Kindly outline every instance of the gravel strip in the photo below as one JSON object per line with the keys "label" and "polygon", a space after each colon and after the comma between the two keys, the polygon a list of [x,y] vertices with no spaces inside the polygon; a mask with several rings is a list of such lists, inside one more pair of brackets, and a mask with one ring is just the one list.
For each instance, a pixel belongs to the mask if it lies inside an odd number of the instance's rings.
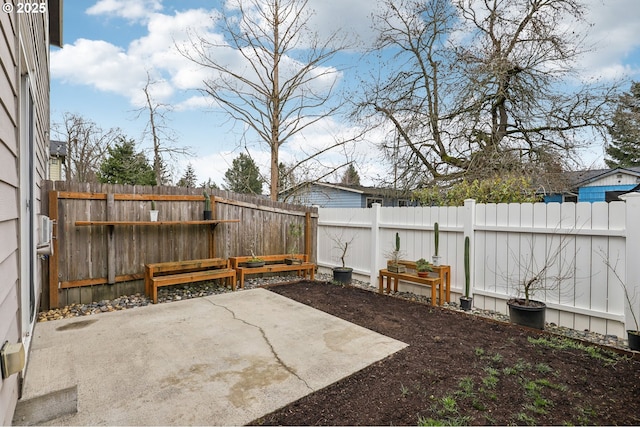
{"label": "gravel strip", "polygon": [[[58,309],[38,313],[38,322],[48,321],[115,311],[146,306],[152,303],[147,296],[138,293],[130,296],[123,296],[109,301],[105,300],[88,304],[74,304]],[[213,282],[204,282],[195,284],[179,286],[164,287],[158,290],[158,302],[163,303],[183,300],[217,294],[232,292],[229,288],[220,286]],[[545,331],[564,336],[625,350],[629,350],[627,340],[613,335],[604,335],[588,331],[580,331],[547,323],[545,327]],[[244,289],[252,289],[262,286],[298,280],[296,276],[273,276],[271,277],[246,279]],[[509,322],[509,316],[489,310],[474,309],[467,313],[507,323]],[[391,296],[421,303],[430,304],[430,297],[406,292],[392,292]],[[373,292],[377,292],[377,287],[371,286],[369,283],[353,279],[351,285]],[[456,302],[451,302],[443,304],[444,308],[463,312]],[[332,281],[331,274],[316,274],[316,280],[325,281]]]}

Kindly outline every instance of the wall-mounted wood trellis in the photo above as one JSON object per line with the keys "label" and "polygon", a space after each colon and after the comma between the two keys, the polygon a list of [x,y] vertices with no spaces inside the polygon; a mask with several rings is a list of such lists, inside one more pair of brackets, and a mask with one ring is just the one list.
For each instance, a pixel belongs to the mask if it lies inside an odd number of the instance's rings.
{"label": "wall-mounted wood trellis", "polygon": [[[89,188],[102,191],[65,191],[83,189],[89,186],[57,182],[48,184],[48,215],[54,222],[53,254],[49,257],[47,285],[43,286],[43,308],[111,299],[121,295],[128,295],[143,291],[144,264],[149,263],[213,257],[246,256],[251,250],[261,254],[285,253],[291,242],[288,233],[289,225],[293,222],[304,227],[305,232],[298,244],[311,259],[315,259],[314,248],[317,225],[317,214],[314,209],[243,196],[244,200],[229,199],[230,193],[219,191],[211,196],[213,220],[202,220],[203,197],[200,190],[163,187],[118,186],[96,185]],[[149,222],[150,203],[152,199],[160,212],[159,222]],[[158,194],[163,191],[190,194]]]}

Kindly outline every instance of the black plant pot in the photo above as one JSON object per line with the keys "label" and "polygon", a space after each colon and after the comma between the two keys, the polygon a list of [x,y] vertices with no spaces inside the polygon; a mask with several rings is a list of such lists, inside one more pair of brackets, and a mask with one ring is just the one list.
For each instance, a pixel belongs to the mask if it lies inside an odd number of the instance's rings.
{"label": "black plant pot", "polygon": [[472,306],[472,297],[467,297],[463,296],[461,297],[460,298],[460,306],[462,310],[467,311],[471,310]]}
{"label": "black plant pot", "polygon": [[212,211],[210,210],[204,210],[203,213],[204,220],[211,220],[212,218]]}
{"label": "black plant pot", "polygon": [[640,331],[631,330],[627,330],[628,338],[628,343],[629,347],[631,350],[640,351]]}
{"label": "black plant pot", "polygon": [[512,323],[537,329],[544,329],[545,319],[546,305],[541,302],[533,300],[529,300],[529,305],[525,305],[525,299],[511,299],[507,302],[509,309],[510,322]]}
{"label": "black plant pot", "polygon": [[342,267],[335,267],[337,268],[333,268],[333,277],[334,281],[335,281],[347,284],[351,283],[353,270],[352,268]]}

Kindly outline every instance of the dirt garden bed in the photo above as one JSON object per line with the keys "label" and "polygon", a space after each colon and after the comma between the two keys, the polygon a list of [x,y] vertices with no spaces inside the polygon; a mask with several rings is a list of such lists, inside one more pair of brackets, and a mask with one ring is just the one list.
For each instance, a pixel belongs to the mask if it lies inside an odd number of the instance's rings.
{"label": "dirt garden bed", "polygon": [[409,344],[407,348],[344,379],[261,418],[251,424],[274,425],[510,425],[586,425],[640,425],[640,359],[637,354],[615,352],[585,343],[457,312],[381,295],[357,288],[318,282],[299,283],[267,287],[272,291],[354,323]]}

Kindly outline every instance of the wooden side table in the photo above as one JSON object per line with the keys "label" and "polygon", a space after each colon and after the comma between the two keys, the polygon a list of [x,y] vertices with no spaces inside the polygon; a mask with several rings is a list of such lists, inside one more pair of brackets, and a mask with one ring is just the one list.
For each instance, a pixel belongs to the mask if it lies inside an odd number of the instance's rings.
{"label": "wooden side table", "polygon": [[450,302],[450,295],[451,267],[448,265],[441,265],[439,266],[433,266],[433,271],[439,274],[441,286],[440,287],[440,294],[439,294],[441,305],[443,300],[444,295],[446,292],[446,302]]}

